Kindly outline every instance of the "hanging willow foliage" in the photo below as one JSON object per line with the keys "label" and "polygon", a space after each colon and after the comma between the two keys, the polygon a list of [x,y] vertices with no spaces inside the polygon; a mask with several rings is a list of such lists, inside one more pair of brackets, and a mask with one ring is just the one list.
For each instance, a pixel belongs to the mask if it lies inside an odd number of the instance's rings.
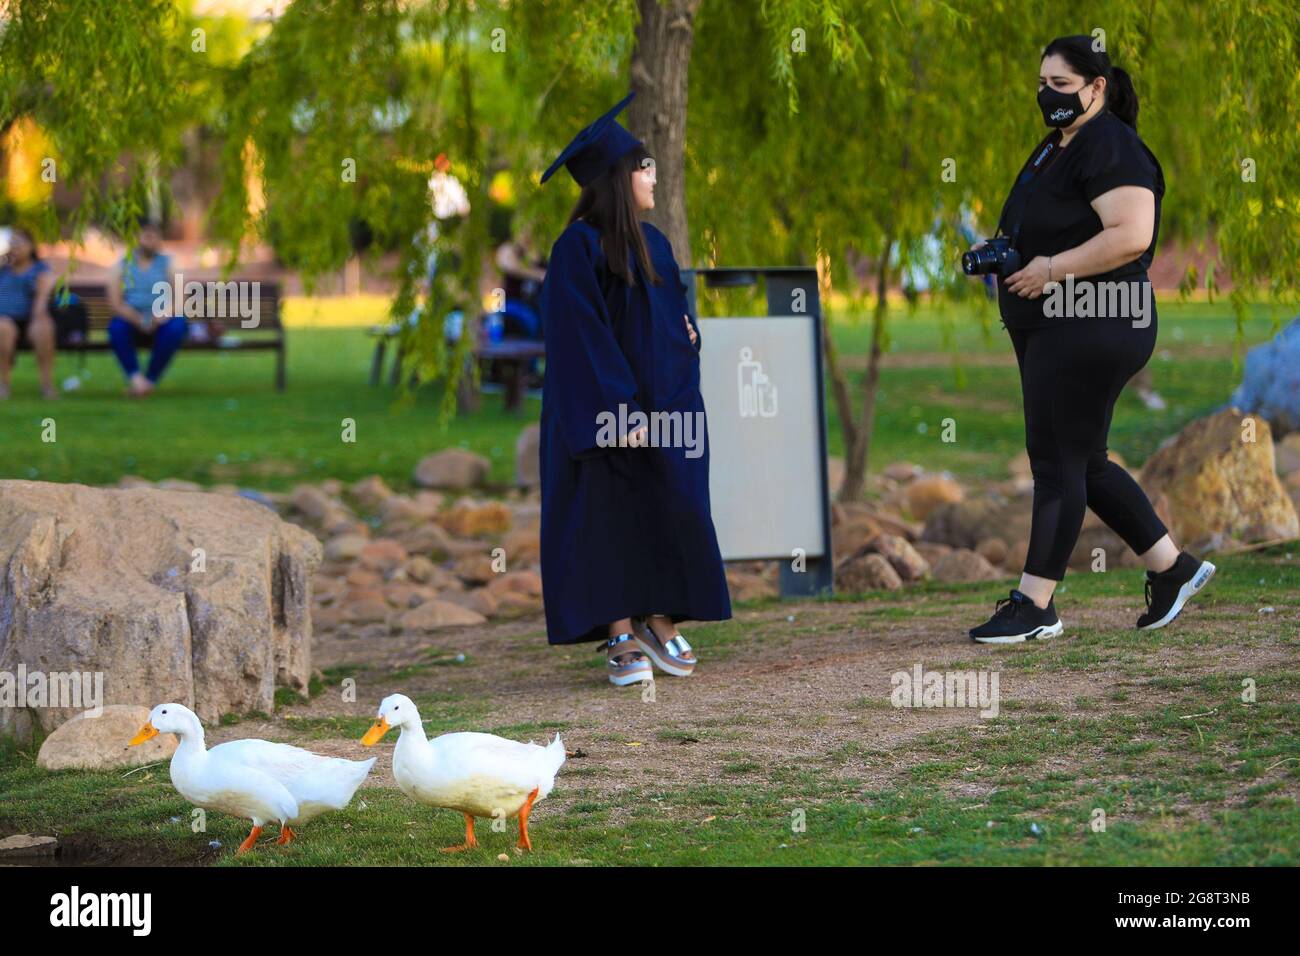
{"label": "hanging willow foliage", "polygon": [[[460,376],[468,342],[447,349],[441,318],[454,308],[476,315],[479,272],[489,243],[487,190],[496,171],[513,172],[514,201],[540,241],[557,235],[577,193],[563,178],[540,188],[536,174],[577,129],[628,90],[638,0],[296,0],[276,19],[239,27],[190,15],[178,0],[1,0],[0,5],[0,131],[28,116],[50,137],[60,180],[83,198],[62,224],[45,208],[43,233],[78,233],[92,222],[123,231],[183,156],[178,144],[196,126],[221,142],[220,194],[210,210],[209,231],[229,248],[231,268],[250,238],[271,242],[280,260],[310,281],[362,254],[399,251],[395,320],[418,314],[408,331],[407,369],[425,380]],[[660,183],[660,191],[684,189],[692,244],[702,263],[823,263],[843,289],[850,261],[887,256],[891,276],[921,261],[928,236],[937,236],[951,261],[964,246],[955,223],[966,212],[987,228],[1027,147],[1042,132],[1034,99],[1040,47],[1056,34],[1103,32],[1112,60],[1132,72],[1142,104],[1139,130],[1163,162],[1168,183],[1161,242],[1214,243],[1240,319],[1253,298],[1294,299],[1300,280],[1300,137],[1294,104],[1300,101],[1300,8],[1285,0],[1102,0],[1025,3],[1014,0],[702,0],[694,26],[684,183]],[[470,195],[471,214],[430,234],[429,173],[440,153]],[[951,270],[934,277],[936,290],[954,297],[970,292]],[[1217,291],[1223,275],[1189,272],[1184,285]],[[421,298],[429,252],[439,257],[439,275]],[[195,30],[205,27],[212,42],[196,51]]]}

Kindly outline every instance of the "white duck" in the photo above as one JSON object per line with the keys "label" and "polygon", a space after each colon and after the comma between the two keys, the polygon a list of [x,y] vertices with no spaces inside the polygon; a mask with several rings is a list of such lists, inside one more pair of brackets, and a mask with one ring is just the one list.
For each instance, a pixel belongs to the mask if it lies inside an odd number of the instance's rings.
{"label": "white duck", "polygon": [[405,695],[393,694],[382,700],[375,723],[360,740],[366,747],[375,744],[393,727],[401,728],[393,757],[393,772],[400,790],[415,801],[432,806],[457,810],[465,816],[466,842],[443,849],[452,852],[476,848],[474,818],[519,817],[519,849],[532,850],[527,821],[534,803],[546,797],[553,789],[555,776],[566,757],[564,745],[558,733],[549,746],[521,743],[490,734],[470,732],[448,733],[428,741],[416,706]]}
{"label": "white duck", "polygon": [[196,715],[182,704],[166,703],[153,707],[148,721],[129,744],[135,746],[161,733],[176,733],[180,742],[170,762],[170,776],[175,789],[194,805],[252,820],[252,831],[236,852],[248,852],[256,843],[266,822],[274,820],[281,824],[280,845],[288,844],[296,835],[289,824],[302,824],[328,810],[345,808],[376,760],[355,761],[321,756],[295,746],[256,739],[240,739],[205,749],[203,728]]}

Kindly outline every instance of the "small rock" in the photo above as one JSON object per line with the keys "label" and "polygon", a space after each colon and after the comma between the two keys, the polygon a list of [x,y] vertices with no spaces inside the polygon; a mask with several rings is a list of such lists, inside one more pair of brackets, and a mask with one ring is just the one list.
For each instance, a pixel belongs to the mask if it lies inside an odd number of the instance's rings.
{"label": "small rock", "polygon": [[933,566],[932,571],[934,579],[941,582],[968,582],[1000,579],[1004,575],[976,551],[965,549],[956,549],[943,557]]}
{"label": "small rock", "polygon": [[1000,565],[1005,561],[1009,550],[1006,542],[1000,537],[995,537],[984,538],[975,548],[977,552],[993,565]]}
{"label": "small rock", "polygon": [[916,479],[907,486],[907,497],[908,507],[912,515],[920,521],[925,521],[936,508],[943,504],[953,503],[963,500],[964,492],[961,486],[952,478],[942,475],[928,475]]}
{"label": "small rock", "polygon": [[390,573],[408,560],[408,552],[400,542],[390,538],[379,538],[366,544],[358,556],[362,567],[384,574]]}
{"label": "small rock", "polygon": [[487,618],[496,616],[500,608],[500,601],[485,587],[464,591],[449,591],[442,594],[439,599],[468,609]]}
{"label": "small rock", "polygon": [[326,559],[332,561],[349,561],[358,558],[368,543],[368,539],[365,535],[349,533],[332,538],[326,543],[324,551]]}
{"label": "small rock", "polygon": [[0,839],[0,859],[11,859],[54,856],[59,843],[56,838],[52,836],[25,834],[17,834]]}
{"label": "small rock", "polygon": [[400,630],[417,631],[435,630],[444,627],[469,625],[485,623],[487,619],[483,615],[448,601],[440,600],[433,600],[398,615],[393,622],[395,628]]}
{"label": "small rock", "polygon": [[474,537],[501,534],[509,530],[513,519],[512,511],[503,503],[494,501],[480,504],[470,502],[458,504],[438,515],[436,520],[450,533],[459,537]]}
{"label": "small rock", "polygon": [[294,508],[313,521],[323,522],[327,516],[339,509],[340,505],[318,488],[310,485],[300,485],[293,490],[290,501]]}
{"label": "small rock", "polygon": [[912,463],[904,461],[889,463],[882,471],[883,476],[897,482],[909,482],[920,476],[921,472],[920,467]]}
{"label": "small rock", "polygon": [[855,593],[872,590],[896,590],[903,586],[902,578],[886,558],[876,552],[856,555],[841,563],[835,570],[835,589],[850,593]]}
{"label": "small rock", "polygon": [[929,576],[931,569],[925,558],[906,540],[898,535],[884,533],[879,535],[868,544],[868,550],[879,554],[887,559],[904,582],[919,581]]}
{"label": "small rock", "polygon": [[364,507],[371,510],[376,510],[389,498],[393,496],[393,492],[387,485],[383,478],[378,475],[371,475],[354,483],[349,490],[352,496]]}
{"label": "small rock", "polygon": [[414,481],[423,488],[436,488],[466,489],[480,486],[487,481],[492,463],[485,457],[466,450],[453,448],[438,452],[425,457],[417,465],[414,472]]}

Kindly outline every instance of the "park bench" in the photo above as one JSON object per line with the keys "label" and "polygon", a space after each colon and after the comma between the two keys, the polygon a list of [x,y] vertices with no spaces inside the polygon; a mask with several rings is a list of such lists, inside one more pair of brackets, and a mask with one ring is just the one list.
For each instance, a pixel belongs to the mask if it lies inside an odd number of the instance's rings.
{"label": "park bench", "polygon": [[[496,342],[481,340],[473,347],[473,357],[482,364],[495,363],[501,371],[505,409],[513,413],[522,410],[529,369],[533,362],[545,356],[544,342],[521,339],[504,339]],[[403,354],[400,337],[401,327],[399,323],[370,326],[368,333],[375,341],[369,381],[372,386],[378,385],[383,375],[383,365],[389,341],[397,343],[389,375],[389,385],[395,385],[399,383]],[[462,396],[462,407],[473,402]]]}
{"label": "park bench", "polygon": [[[258,280],[258,326],[252,329],[244,329],[237,317],[220,319],[221,334],[201,341],[188,337],[181,350],[219,351],[227,354],[272,351],[276,352],[275,388],[283,392],[286,382],[285,333],[280,314],[280,287],[278,283]],[[66,288],[81,300],[87,311],[87,330],[84,336],[78,332],[69,337],[61,336],[59,351],[79,354],[83,366],[86,353],[111,351],[107,330],[113,315],[107,295],[107,284],[100,282],[69,282]],[[250,281],[231,279],[237,282]]]}

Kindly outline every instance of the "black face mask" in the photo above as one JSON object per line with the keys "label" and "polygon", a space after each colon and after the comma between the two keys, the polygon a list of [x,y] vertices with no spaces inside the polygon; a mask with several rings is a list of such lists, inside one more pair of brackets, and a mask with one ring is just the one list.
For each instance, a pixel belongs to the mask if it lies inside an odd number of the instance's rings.
{"label": "black face mask", "polygon": [[1070,93],[1065,93],[1054,89],[1050,86],[1044,86],[1038,93],[1037,100],[1045,122],[1049,127],[1062,128],[1067,127],[1086,111],[1080,97],[1081,90]]}

